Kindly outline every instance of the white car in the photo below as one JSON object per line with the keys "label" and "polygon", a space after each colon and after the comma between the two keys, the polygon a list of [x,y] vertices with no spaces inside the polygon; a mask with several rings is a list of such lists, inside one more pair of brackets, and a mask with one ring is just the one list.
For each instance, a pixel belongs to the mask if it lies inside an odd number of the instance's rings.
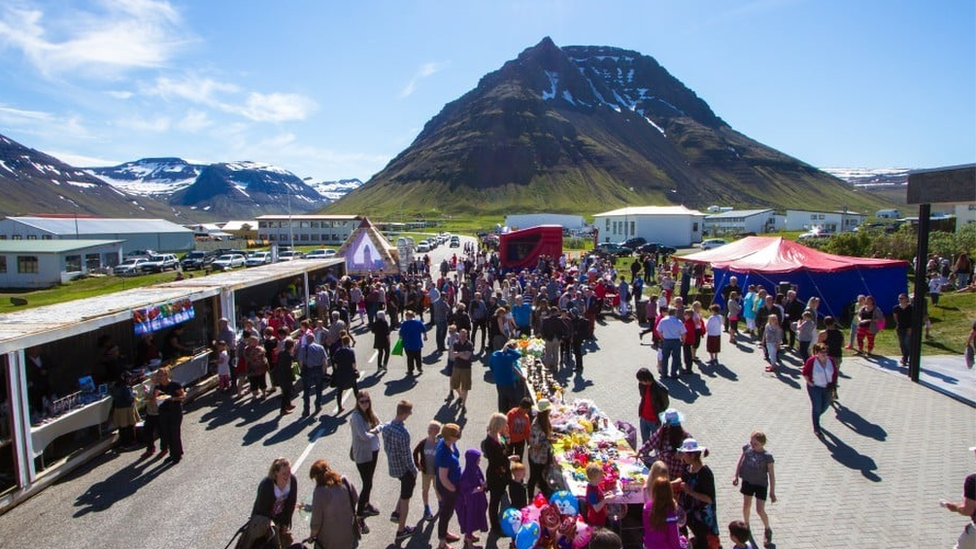
{"label": "white car", "polygon": [[289,250],[290,251],[283,251],[278,254],[278,261],[290,261],[296,259],[300,259],[303,257],[301,252]]}
{"label": "white car", "polygon": [[702,242],[700,246],[701,250],[710,250],[724,245],[728,243],[725,239],[707,239]]}
{"label": "white car", "polygon": [[245,266],[245,259],[243,256],[236,254],[226,254],[219,257],[211,264],[211,267],[216,270],[226,270]]}
{"label": "white car", "polygon": [[265,265],[271,263],[271,256],[270,252],[264,251],[255,251],[250,254],[245,261],[245,266],[250,267]]}
{"label": "white car", "polygon": [[422,241],[417,245],[416,252],[421,253],[428,253],[430,250],[430,246],[427,241]]}
{"label": "white car", "polygon": [[142,264],[146,263],[150,260],[145,257],[139,257],[127,259],[113,268],[113,273],[118,276],[133,276],[142,272],[140,268]]}
{"label": "white car", "polygon": [[328,249],[317,249],[313,250],[304,256],[305,259],[328,259],[336,256],[336,250]]}

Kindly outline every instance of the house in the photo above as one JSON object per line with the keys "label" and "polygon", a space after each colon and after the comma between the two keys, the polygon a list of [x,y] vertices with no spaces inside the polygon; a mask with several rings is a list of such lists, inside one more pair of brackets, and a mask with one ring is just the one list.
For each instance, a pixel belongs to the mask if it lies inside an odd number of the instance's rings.
{"label": "house", "polygon": [[258,239],[258,222],[255,220],[232,220],[225,223],[220,227],[222,231],[232,235],[235,238],[253,241]]}
{"label": "house", "polygon": [[90,272],[98,271],[119,264],[122,253],[123,240],[99,240],[95,239],[73,240],[48,240],[0,240],[0,287],[15,289],[29,288],[34,289],[51,287]]}
{"label": "house", "polygon": [[359,227],[362,217],[354,215],[282,215],[265,215],[257,217],[258,227],[258,239],[267,242],[276,242],[281,245],[308,245],[312,244],[327,245],[339,245],[347,240],[352,233]]}
{"label": "house", "polygon": [[138,250],[150,250],[162,252],[178,252],[194,250],[194,234],[192,230],[162,219],[103,218],[61,215],[51,215],[10,217],[0,220],[0,240],[77,240],[81,239],[98,240],[123,240],[123,252]]}
{"label": "house", "polygon": [[790,231],[806,231],[817,230],[826,234],[850,232],[863,223],[868,215],[850,211],[787,210],[785,230]]}
{"label": "house", "polygon": [[755,210],[730,210],[708,215],[704,219],[704,227],[706,234],[711,235],[753,233],[758,234],[774,231],[776,225],[774,209],[757,209]]}
{"label": "house", "polygon": [[641,207],[627,207],[594,215],[594,226],[599,232],[599,239],[603,242],[617,242],[640,236],[649,242],[658,242],[668,246],[685,247],[702,240],[705,213],[682,206],[643,206]]}

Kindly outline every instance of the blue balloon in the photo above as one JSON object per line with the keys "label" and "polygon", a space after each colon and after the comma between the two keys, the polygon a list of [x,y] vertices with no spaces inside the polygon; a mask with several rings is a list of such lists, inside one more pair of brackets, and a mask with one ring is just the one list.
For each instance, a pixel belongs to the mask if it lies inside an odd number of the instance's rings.
{"label": "blue balloon", "polygon": [[534,522],[530,522],[525,524],[524,524],[518,533],[515,540],[517,549],[532,549],[537,542],[540,536],[540,527],[538,523]]}
{"label": "blue balloon", "polygon": [[579,511],[577,498],[568,491],[562,490],[554,493],[550,498],[550,505],[554,506],[559,511],[560,515],[566,515],[573,516],[577,515]]}
{"label": "blue balloon", "polygon": [[515,538],[522,527],[522,515],[521,511],[515,508],[507,508],[501,512],[499,523],[502,531],[507,537]]}

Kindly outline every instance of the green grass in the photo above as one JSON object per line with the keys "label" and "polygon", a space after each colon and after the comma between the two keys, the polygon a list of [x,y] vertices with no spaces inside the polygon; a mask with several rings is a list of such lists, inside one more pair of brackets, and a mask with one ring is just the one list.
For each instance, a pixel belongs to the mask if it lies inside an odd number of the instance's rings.
{"label": "green grass", "polygon": [[[127,277],[105,276],[95,276],[76,280],[47,289],[22,292],[0,292],[0,313],[7,313],[30,308],[98,296],[130,289],[148,286],[174,280],[176,275],[172,272]],[[13,306],[10,300],[11,296],[29,300],[27,306]],[[203,271],[194,271],[193,276],[203,276]]]}

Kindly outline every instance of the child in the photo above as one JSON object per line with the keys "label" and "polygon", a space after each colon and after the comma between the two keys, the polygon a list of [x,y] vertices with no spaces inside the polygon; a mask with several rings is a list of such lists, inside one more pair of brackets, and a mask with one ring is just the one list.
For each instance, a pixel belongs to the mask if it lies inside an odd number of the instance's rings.
{"label": "child", "polygon": [[749,541],[751,537],[751,531],[749,525],[742,521],[732,521],[729,525],[729,533],[734,545],[732,546],[736,549],[754,549],[753,544]]}
{"label": "child", "polygon": [[721,349],[721,336],[724,322],[721,313],[721,307],[717,304],[712,304],[709,309],[711,314],[708,319],[705,326],[706,344],[706,350],[710,355],[709,365],[718,365],[718,355]]}
{"label": "child", "polygon": [[797,334],[797,339],[799,343],[798,348],[801,360],[804,362],[810,357],[809,349],[816,333],[816,322],[814,319],[812,311],[807,310],[802,313],[801,320],[795,324],[794,330]]}
{"label": "child", "polygon": [[946,279],[937,270],[931,274],[928,283],[928,287],[931,298],[932,305],[934,306],[938,305],[942,289],[942,288],[946,283]]}
{"label": "child", "polygon": [[756,287],[754,284],[747,287],[747,292],[743,299],[742,310],[742,314],[746,322],[746,331],[751,336],[755,334],[757,328],[756,323],[756,318],[755,309],[757,294]]}
{"label": "child", "polygon": [[766,436],[760,431],[756,431],[751,434],[749,444],[745,445],[737,465],[733,482],[733,486],[738,485],[741,477],[742,485],[739,492],[743,495],[743,511],[744,523],[748,529],[752,497],[756,498],[756,510],[764,525],[764,545],[770,545],[772,537],[772,532],[765,509],[765,503],[768,487],[768,495],[771,502],[776,502],[775,490],[774,457],[765,450]]}
{"label": "child", "polygon": [[779,359],[778,353],[783,337],[783,331],[780,326],[779,317],[775,314],[770,314],[763,335],[763,343],[767,351],[769,364],[764,371],[769,372],[774,372]]}
{"label": "child", "polygon": [[465,453],[465,466],[457,486],[458,494],[456,509],[460,529],[464,536],[464,549],[471,549],[478,539],[475,535],[476,531],[486,532],[489,528],[487,518],[488,499],[486,493],[486,484],[484,475],[479,466],[481,451],[470,447]]}
{"label": "child", "polygon": [[[435,481],[437,472],[436,461],[436,450],[442,426],[439,421],[433,420],[428,424],[427,437],[421,440],[413,450],[413,457],[415,464],[422,475],[422,497],[424,505],[424,520],[430,521],[434,519],[429,502],[429,491]],[[435,489],[435,495],[441,501]]]}
{"label": "child", "polygon": [[227,349],[227,343],[222,340],[217,343],[218,358],[217,359],[217,371],[219,382],[219,391],[224,392],[230,390],[230,358]]}
{"label": "child", "polygon": [[507,412],[507,418],[509,430],[509,442],[507,446],[511,456],[517,456],[519,460],[523,459],[526,442],[529,438],[531,430],[531,419],[530,414],[532,410],[533,404],[532,400],[527,397],[523,397],[518,406],[513,408]]}
{"label": "child", "polygon": [[527,491],[525,482],[526,474],[526,465],[520,461],[516,461],[511,464],[511,471],[512,479],[509,483],[508,489],[509,493],[510,506],[518,509],[522,509],[528,505]]}
{"label": "child", "polygon": [[600,486],[604,478],[604,472],[601,465],[597,463],[589,463],[586,468],[586,473],[588,481],[586,492],[586,500],[588,507],[586,519],[586,523],[595,528],[605,526],[607,518],[607,504],[615,498],[614,494],[610,492],[604,493]]}
{"label": "child", "polygon": [[727,304],[730,338],[729,342],[734,345],[738,334],[738,324],[743,307],[739,302],[739,293],[734,291],[729,293],[729,298]]}

